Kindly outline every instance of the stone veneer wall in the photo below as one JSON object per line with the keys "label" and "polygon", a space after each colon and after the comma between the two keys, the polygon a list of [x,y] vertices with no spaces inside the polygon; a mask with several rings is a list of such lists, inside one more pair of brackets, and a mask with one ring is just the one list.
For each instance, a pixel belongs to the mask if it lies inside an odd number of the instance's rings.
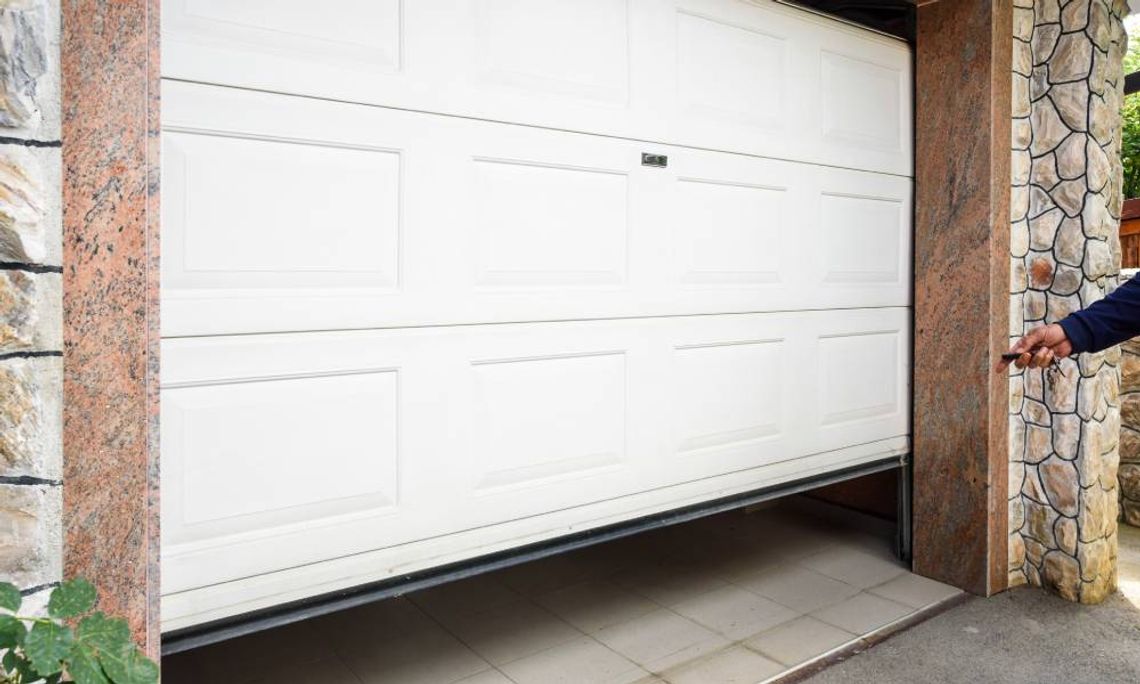
{"label": "stone veneer wall", "polygon": [[20,585],[35,606],[61,577],[62,535],[61,437],[62,387],[61,280],[59,17],[59,0],[0,0],[0,579]]}
{"label": "stone veneer wall", "polygon": [[[1033,326],[1056,321],[1101,298],[1115,286],[1121,258],[1117,233],[1121,205],[1120,110],[1123,98],[1122,61],[1127,39],[1121,22],[1128,9],[1124,0],[1015,0],[1014,14],[1011,234],[1011,340]],[[1120,348],[1063,361],[1064,377],[1037,370],[1010,374],[1010,584],[1042,585],[1068,599],[1095,604],[1115,589],[1120,360]]]}
{"label": "stone veneer wall", "polygon": [[[1140,527],[1140,338],[1135,338],[1121,345],[1122,352],[1121,371],[1121,405],[1120,464],[1118,474],[1120,493],[1120,520],[1130,525]],[[1129,277],[1138,277],[1140,274],[1130,273]],[[1122,281],[1127,277],[1122,274]]]}

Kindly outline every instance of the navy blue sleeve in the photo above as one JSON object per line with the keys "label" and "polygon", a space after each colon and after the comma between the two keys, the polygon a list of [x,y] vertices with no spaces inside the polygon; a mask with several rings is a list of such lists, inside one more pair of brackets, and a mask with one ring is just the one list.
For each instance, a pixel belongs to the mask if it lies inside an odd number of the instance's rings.
{"label": "navy blue sleeve", "polygon": [[1073,346],[1073,353],[1097,352],[1140,335],[1140,275],[1127,281],[1105,298],[1094,303],[1081,311],[1075,312],[1059,322]]}

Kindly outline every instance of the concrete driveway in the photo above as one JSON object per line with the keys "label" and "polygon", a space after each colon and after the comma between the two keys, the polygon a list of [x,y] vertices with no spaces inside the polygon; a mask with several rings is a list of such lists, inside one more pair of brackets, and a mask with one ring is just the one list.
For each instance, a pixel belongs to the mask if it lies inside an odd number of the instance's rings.
{"label": "concrete driveway", "polygon": [[814,684],[862,682],[924,684],[976,682],[1085,684],[1132,683],[1140,681],[1140,529],[1120,525],[1120,592],[1098,607],[1076,605],[1034,589],[1019,589],[988,599],[975,598],[806,680]]}

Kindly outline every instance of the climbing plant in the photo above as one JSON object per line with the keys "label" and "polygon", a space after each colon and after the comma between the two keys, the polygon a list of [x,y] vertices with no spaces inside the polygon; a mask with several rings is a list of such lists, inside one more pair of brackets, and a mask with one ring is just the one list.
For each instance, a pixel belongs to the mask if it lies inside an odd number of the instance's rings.
{"label": "climbing plant", "polygon": [[[1125,96],[1122,112],[1122,124],[1121,153],[1123,169],[1123,198],[1140,198],[1140,93]],[[1140,20],[1136,17],[1129,17],[1126,21],[1126,26],[1129,36],[1129,44],[1124,59],[1124,73],[1129,74],[1140,71]]]}
{"label": "climbing plant", "polygon": [[1123,197],[1127,199],[1140,197],[1140,93],[1126,96],[1122,110],[1122,124],[1121,155],[1123,170]]}
{"label": "climbing plant", "polygon": [[15,585],[0,582],[0,684],[155,684],[160,676],[158,666],[143,655],[133,642],[127,622],[93,610],[97,597],[95,588],[85,580],[77,579],[60,584],[50,596],[46,616],[27,616],[19,614],[23,597]]}

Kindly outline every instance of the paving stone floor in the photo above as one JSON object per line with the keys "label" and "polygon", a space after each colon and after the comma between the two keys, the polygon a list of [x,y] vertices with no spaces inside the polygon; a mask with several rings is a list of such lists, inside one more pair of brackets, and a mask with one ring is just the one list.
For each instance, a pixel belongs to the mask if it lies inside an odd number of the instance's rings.
{"label": "paving stone floor", "polygon": [[747,513],[737,511],[608,543],[166,658],[163,681],[167,684],[267,684],[274,681],[296,684],[518,684],[668,682],[674,684],[756,683],[777,676],[929,606],[956,596],[958,590],[911,574],[892,555],[891,529],[859,516],[835,517],[834,511],[795,501]]}

